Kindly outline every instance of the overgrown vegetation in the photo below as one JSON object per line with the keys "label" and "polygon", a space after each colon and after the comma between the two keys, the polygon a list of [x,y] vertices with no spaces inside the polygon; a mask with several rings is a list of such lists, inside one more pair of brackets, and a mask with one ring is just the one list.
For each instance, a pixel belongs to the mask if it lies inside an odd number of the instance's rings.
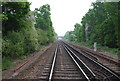
{"label": "overgrown vegetation", "polygon": [[[110,48],[106,46],[103,46],[99,44],[97,44],[97,49],[99,50],[108,52],[112,54],[120,54],[120,52],[118,48]],[[88,42],[72,42],[81,46],[85,46],[90,48],[93,49],[94,49],[94,45]]]}
{"label": "overgrown vegetation", "polygon": [[82,19],[81,24],[78,23],[76,24],[75,25],[74,31],[68,31],[64,37],[65,39],[70,41],[75,42],[88,46],[92,47],[94,42],[97,42],[98,49],[100,49],[108,51],[116,54],[120,54],[120,41],[119,36],[120,38],[120,33],[118,29],[119,27],[118,19],[120,16],[120,8],[117,7],[119,7],[119,3],[117,2],[95,2],[97,3],[92,3],[93,8],[88,11]]}
{"label": "overgrown vegetation", "polygon": [[12,63],[13,60],[16,59],[25,57],[31,53],[32,53],[41,49],[41,47],[50,43],[54,41],[56,35],[52,26],[52,22],[50,16],[50,6],[48,4],[41,6],[38,10],[36,7],[35,11],[30,11],[30,3],[28,2],[3,2],[2,5],[2,35],[3,33],[2,40],[2,64],[3,62],[2,69],[4,70],[9,68]]}

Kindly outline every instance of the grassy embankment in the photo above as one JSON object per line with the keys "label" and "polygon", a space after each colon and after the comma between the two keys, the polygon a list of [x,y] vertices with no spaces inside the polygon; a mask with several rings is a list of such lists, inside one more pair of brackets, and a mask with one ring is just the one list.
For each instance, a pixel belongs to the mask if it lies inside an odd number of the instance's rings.
{"label": "grassy embankment", "polygon": [[[119,54],[120,56],[120,50],[117,48],[110,48],[106,46],[102,46],[98,44],[97,45],[97,50],[102,50],[108,52],[112,54]],[[93,49],[93,47],[94,49],[93,44],[88,43],[84,42],[78,43],[79,42],[74,42],[74,43],[79,45],[88,47]]]}
{"label": "grassy embankment", "polygon": [[[2,62],[3,62],[0,67],[0,69],[5,70],[9,69],[11,67],[16,65],[12,63],[15,62],[17,60],[22,60],[27,59],[30,54],[27,55],[24,55],[17,58],[5,57],[2,58]],[[44,44],[43,47],[42,45],[40,49],[42,49],[46,47]]]}

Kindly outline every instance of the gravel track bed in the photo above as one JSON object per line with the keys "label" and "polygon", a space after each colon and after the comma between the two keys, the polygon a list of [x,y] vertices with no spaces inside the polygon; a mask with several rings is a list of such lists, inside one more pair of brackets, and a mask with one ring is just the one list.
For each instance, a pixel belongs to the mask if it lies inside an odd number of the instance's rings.
{"label": "gravel track bed", "polygon": [[[82,50],[87,50],[87,51],[90,51],[91,53],[89,53],[89,54],[85,53],[88,57],[91,57],[93,59],[101,63],[119,74],[120,74],[120,56],[119,55],[111,54],[103,51],[99,51],[98,49],[96,52],[94,50],[87,47],[81,46],[69,42],[70,45],[72,45],[76,49],[80,51],[82,51]],[[92,53],[92,52],[94,52]],[[94,54],[93,54],[94,53]],[[98,54],[99,54],[99,55]],[[92,57],[91,56],[92,56]],[[95,58],[95,59],[94,59]],[[107,59],[106,58],[107,58]]]}
{"label": "gravel track bed", "polygon": [[53,43],[53,44],[50,48],[46,49],[48,50],[46,51],[42,54],[41,55],[37,60],[38,61],[34,61],[36,62],[30,65],[30,66],[20,73],[15,77],[12,79],[38,79],[39,77],[40,76],[41,76],[42,71],[45,66],[45,65],[48,61],[50,57],[53,53],[53,49],[55,48],[56,44],[57,43]]}

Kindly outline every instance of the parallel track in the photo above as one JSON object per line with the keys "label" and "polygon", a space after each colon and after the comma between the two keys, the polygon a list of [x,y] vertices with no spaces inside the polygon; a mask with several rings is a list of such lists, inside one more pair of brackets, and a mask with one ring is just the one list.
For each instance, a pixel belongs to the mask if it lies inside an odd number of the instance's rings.
{"label": "parallel track", "polygon": [[[62,81],[60,80],[69,81],[119,81],[120,79],[120,78],[117,73],[103,65],[104,64],[99,63],[96,58],[92,57],[90,57],[85,53],[81,51],[80,51],[69,44],[65,42],[61,41],[57,41],[55,45],[50,49],[48,53],[47,52],[45,56],[43,59],[47,58],[43,65],[44,67],[40,70],[43,70],[38,72],[37,71],[36,69],[35,76],[36,74],[35,79],[39,79],[41,81]],[[20,74],[23,79],[28,75],[29,77],[29,74],[26,74],[24,77],[22,76],[24,73],[24,72]],[[36,68],[38,68],[41,63],[39,64],[38,64]],[[28,73],[27,70],[25,71]],[[50,56],[49,57],[49,58],[46,57]],[[33,69],[32,69],[33,71],[35,70]],[[33,67],[35,67],[34,65]],[[32,70],[28,70],[30,71]],[[31,73],[33,72],[29,72]],[[20,77],[19,75],[18,77]],[[40,72],[42,73],[39,73]]]}
{"label": "parallel track", "polygon": [[111,81],[120,80],[120,78],[117,73],[103,65],[95,60],[92,59],[87,56],[86,55],[86,54],[80,51],[78,51],[68,44],[64,42],[63,42],[66,46],[67,47],[77,55],[75,56],[77,56],[82,59],[83,62],[88,65],[88,68],[89,66],[96,75],[96,79],[99,79],[101,81]]}
{"label": "parallel track", "polygon": [[47,79],[49,80],[47,81],[56,80],[54,81],[59,80],[71,80],[71,81],[75,80],[76,81],[76,80],[93,81],[95,79],[95,75],[89,67],[78,57],[67,47],[60,42],[60,43],[56,49],[54,53],[54,55],[52,59],[52,62],[49,62],[49,64],[46,64],[50,66],[47,66],[47,70],[44,70],[43,73],[43,77],[42,75],[40,79],[46,80]]}
{"label": "parallel track", "polygon": [[118,55],[117,57],[117,55],[113,57],[106,54],[103,54],[92,50],[87,48],[81,47],[81,46],[70,43],[69,44],[71,45],[77,49],[78,49],[92,59],[97,61],[108,67],[114,71],[119,74],[120,77],[120,59],[119,61],[120,56]]}

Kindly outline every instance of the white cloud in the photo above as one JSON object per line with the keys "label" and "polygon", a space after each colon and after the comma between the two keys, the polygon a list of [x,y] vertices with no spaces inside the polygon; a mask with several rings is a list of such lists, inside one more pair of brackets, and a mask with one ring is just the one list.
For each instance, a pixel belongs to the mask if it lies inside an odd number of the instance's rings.
{"label": "white cloud", "polygon": [[31,2],[32,2],[31,9],[32,10],[34,10],[34,8],[38,8],[43,5],[45,4],[49,4],[51,8],[51,18],[53,23],[53,27],[54,27],[56,33],[60,36],[64,36],[64,34],[68,31],[73,30],[74,28],[75,23],[80,23],[82,18],[89,9],[92,2],[95,2],[95,0],[27,0]]}

